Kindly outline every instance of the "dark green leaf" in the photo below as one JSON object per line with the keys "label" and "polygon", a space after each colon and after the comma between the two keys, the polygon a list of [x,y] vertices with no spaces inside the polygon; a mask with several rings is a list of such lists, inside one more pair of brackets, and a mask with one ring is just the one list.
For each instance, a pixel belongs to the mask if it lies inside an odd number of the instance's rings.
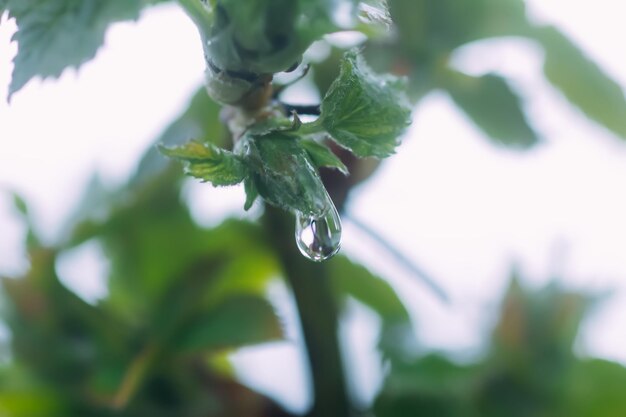
{"label": "dark green leaf", "polygon": [[325,167],[334,168],[346,175],[349,173],[347,168],[339,158],[325,145],[313,140],[303,139],[300,143],[308,153],[311,159],[317,167]]}
{"label": "dark green leaf", "polygon": [[244,140],[245,157],[249,168],[252,172],[256,187],[260,195],[269,203],[287,210],[313,216],[319,216],[325,213],[332,204],[316,169],[307,152],[296,138],[280,132],[275,132],[262,136],[247,136]]}
{"label": "dark green leaf", "polygon": [[210,143],[202,143],[195,141],[191,141],[184,145],[169,148],[165,147],[160,147],[161,152],[167,156],[180,160],[186,163],[185,170],[187,174],[199,179],[210,182],[216,186],[224,186],[237,184],[244,180],[246,173],[246,168],[240,159],[231,152],[220,148]]}
{"label": "dark green leaf", "polygon": [[596,64],[592,61],[575,45],[566,37],[556,29],[552,27],[544,27],[535,29],[534,34],[546,51],[544,71],[551,83],[562,92],[569,101],[580,109],[589,117],[607,128],[622,138],[626,139],[626,99],[621,86],[614,81]]}
{"label": "dark green leaf", "polygon": [[104,1],[84,0],[9,0],[5,3],[11,17],[15,18],[18,28],[13,38],[18,44],[18,53],[15,58],[13,74],[9,92],[9,97],[19,90],[31,79],[36,76],[47,77],[58,77],[66,67],[76,67],[93,58],[103,42],[106,30],[111,23],[123,20],[136,19],[145,2],[138,0],[110,0]]}
{"label": "dark green leaf", "polygon": [[401,136],[410,122],[411,109],[408,100],[403,92],[404,84],[399,78],[375,74],[369,69],[360,55],[354,50],[347,53],[342,61],[340,75],[331,86],[321,104],[321,117],[313,124],[324,127],[336,142],[360,157],[372,156],[382,158],[394,153],[395,149],[399,144]]}
{"label": "dark green leaf", "polygon": [[244,210],[248,211],[252,206],[256,200],[259,194],[254,181],[251,177],[247,177],[244,181],[244,187],[246,195],[246,200],[244,206]]}
{"label": "dark green leaf", "polygon": [[275,313],[269,302],[257,297],[237,297],[224,302],[217,308],[195,319],[177,343],[180,348],[186,350],[207,350],[255,344],[278,338],[282,335],[281,326]]}
{"label": "dark green leaf", "polygon": [[449,77],[447,77],[445,86],[455,102],[471,119],[477,125],[492,139],[502,145],[519,148],[528,148],[538,143],[538,137],[528,123],[521,107],[521,101],[518,95],[513,92],[505,80],[498,76],[490,74],[479,77],[473,77],[456,72],[451,72]]}

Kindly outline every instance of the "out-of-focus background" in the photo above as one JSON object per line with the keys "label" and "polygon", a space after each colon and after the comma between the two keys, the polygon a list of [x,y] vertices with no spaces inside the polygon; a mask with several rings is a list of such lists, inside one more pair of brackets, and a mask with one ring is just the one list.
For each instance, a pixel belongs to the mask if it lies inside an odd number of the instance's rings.
{"label": "out-of-focus background", "polygon": [[[592,110],[589,118],[544,76],[545,52],[540,43],[521,36],[502,36],[468,42],[450,51],[449,67],[468,76],[501,75],[520,97],[528,121],[535,131],[539,143],[525,150],[496,143],[457,106],[464,101],[440,89],[419,93],[412,124],[397,154],[385,161],[373,176],[353,190],[345,207],[343,254],[389,282],[408,312],[417,342],[411,360],[384,348],[386,316],[351,292],[340,323],[340,337],[355,401],[383,416],[436,415],[471,415],[472,406],[486,415],[553,416],[621,416],[626,411],[618,393],[626,389],[626,272],[626,144],[618,132],[626,133],[626,119],[609,121],[613,131],[592,120],[607,100],[602,89],[584,99]],[[197,117],[185,110],[202,81],[204,63],[197,31],[177,5],[169,4],[146,9],[138,22],[113,24],[97,57],[77,70],[66,70],[58,80],[32,81],[9,102],[0,101],[0,276],[28,276],[41,294],[11,278],[2,300],[6,320],[0,323],[0,405],[0,416],[40,416],[82,409],[80,416],[105,415],[132,403],[128,416],[154,410],[149,389],[170,393],[168,384],[191,383],[170,368],[150,372],[151,357],[168,358],[142,346],[160,324],[141,324],[149,316],[169,327],[163,292],[155,295],[153,304],[143,302],[140,287],[124,292],[123,276],[132,281],[141,273],[166,280],[155,268],[174,273],[186,260],[160,264],[150,256],[169,256],[166,240],[212,231],[190,243],[196,255],[206,245],[217,259],[234,258],[222,275],[265,274],[256,281],[280,318],[280,330],[253,331],[251,337],[228,334],[224,342],[213,339],[222,326],[274,327],[272,318],[247,324],[244,313],[272,316],[261,302],[228,304],[210,317],[232,317],[232,322],[207,319],[202,331],[158,336],[183,339],[184,359],[208,343],[212,353],[200,356],[221,379],[237,374],[238,381],[273,398],[290,412],[304,413],[312,402],[296,308],[253,224],[263,207],[243,212],[243,188],[218,189],[191,181],[182,183],[181,198],[192,219],[153,207],[177,204],[142,188],[126,185],[144,152],[153,148],[155,139],[197,132]],[[570,39],[622,89],[626,87],[624,6],[617,1],[527,0],[526,15],[535,26],[554,25]],[[443,301],[360,227],[364,222],[425,272],[446,292],[449,301]],[[16,25],[4,15],[0,24],[0,96],[6,98],[16,47],[10,40]],[[69,353],[40,359],[59,363],[36,364],[38,344],[56,338],[70,344]],[[289,100],[312,102],[320,99],[312,76],[285,94]],[[316,44],[309,59],[322,60],[343,42],[359,42],[356,36]],[[84,301],[66,311],[46,298],[67,289]],[[76,406],[69,407],[62,399],[82,382],[91,386]],[[63,373],[76,373],[59,394],[46,381]],[[102,313],[126,328],[120,337],[98,321]],[[168,414],[163,405],[158,415],[217,415],[200,405],[184,414]],[[240,263],[230,245],[256,248]],[[57,275],[61,286],[38,285],[46,274]],[[96,347],[71,333],[87,327]],[[12,326],[42,327],[14,338]],[[592,380],[610,392],[605,398],[593,392]],[[131,184],[138,184],[152,173],[147,167]],[[216,398],[231,398],[216,388]],[[124,348],[139,354],[129,359]],[[169,282],[167,288],[186,291]],[[105,305],[105,312],[90,307]],[[44,405],[32,406],[37,397]],[[143,377],[151,388],[142,388]]]}

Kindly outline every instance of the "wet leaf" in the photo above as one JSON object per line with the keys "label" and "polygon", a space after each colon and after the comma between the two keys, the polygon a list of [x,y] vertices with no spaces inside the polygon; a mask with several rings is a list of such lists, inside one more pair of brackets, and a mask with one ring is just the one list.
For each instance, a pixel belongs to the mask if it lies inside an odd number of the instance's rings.
{"label": "wet leaf", "polygon": [[338,144],[348,149],[360,157],[376,157],[381,158],[391,155],[399,144],[402,135],[410,122],[411,108],[403,91],[405,86],[402,80],[391,76],[382,76],[372,72],[357,51],[353,50],[346,54],[341,64],[340,75],[331,86],[321,104],[321,115],[314,124],[323,127]]}
{"label": "wet leaf", "polygon": [[246,175],[246,169],[244,164],[239,157],[229,151],[220,148],[210,143],[203,143],[195,141],[191,141],[184,145],[173,147],[160,147],[161,152],[165,155],[184,162],[186,174],[218,186],[234,185],[243,181]]}
{"label": "wet leaf", "polygon": [[297,138],[280,132],[276,132],[261,136],[248,136],[245,140],[245,159],[252,174],[256,188],[261,196],[269,203],[281,208],[294,212],[298,212],[315,217],[319,217],[327,211],[331,203],[317,171],[308,153],[302,146]]}
{"label": "wet leaf", "polygon": [[339,158],[325,145],[313,140],[303,139],[300,143],[308,153],[311,159],[317,167],[324,167],[333,168],[338,170],[345,175],[349,173],[347,168]]}

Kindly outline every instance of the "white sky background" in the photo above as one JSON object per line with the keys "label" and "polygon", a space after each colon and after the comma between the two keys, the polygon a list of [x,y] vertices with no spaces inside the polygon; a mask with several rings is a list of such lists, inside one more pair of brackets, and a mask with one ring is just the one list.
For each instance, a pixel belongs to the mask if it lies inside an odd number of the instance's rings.
{"label": "white sky background", "polygon": [[[528,113],[546,139],[544,145],[524,154],[493,148],[443,94],[432,94],[416,109],[414,123],[405,142],[368,185],[354,194],[350,207],[352,213],[373,226],[434,275],[453,298],[450,306],[442,305],[399,269],[394,269],[376,247],[362,244],[367,239],[346,221],[344,250],[369,263],[375,269],[389,274],[413,309],[421,342],[431,347],[472,353],[479,349],[508,278],[511,265],[516,262],[530,285],[544,285],[556,270],[568,287],[598,292],[611,291],[613,295],[589,317],[579,343],[580,352],[626,362],[626,192],[626,144],[585,119],[541,78],[541,52],[530,43],[508,40],[469,46],[456,57],[458,66],[472,74],[495,70],[512,77],[528,99]],[[77,201],[90,175],[97,170],[108,185],[121,184],[133,169],[139,155],[182,107],[200,82],[204,65],[196,30],[176,7],[164,7],[150,10],[139,23],[114,25],[98,58],[77,71],[66,71],[59,81],[32,82],[14,97],[10,106],[0,99],[0,188],[18,190],[29,203],[46,238],[52,239]],[[531,15],[539,21],[557,24],[583,47],[612,76],[626,87],[625,4],[614,0],[528,0]],[[14,273],[26,267],[20,245],[23,232],[4,197],[0,196],[0,272]],[[4,20],[0,25],[0,97],[5,98],[16,45],[8,43],[14,25]],[[367,325],[356,326],[348,332],[375,341]],[[200,199],[195,199],[192,208],[213,214]],[[240,189],[228,194],[239,208]],[[253,361],[259,352],[241,356],[241,362]],[[293,394],[293,406],[301,406],[304,397]],[[361,348],[360,356],[371,356],[371,348]],[[363,379],[377,380],[375,371]]]}

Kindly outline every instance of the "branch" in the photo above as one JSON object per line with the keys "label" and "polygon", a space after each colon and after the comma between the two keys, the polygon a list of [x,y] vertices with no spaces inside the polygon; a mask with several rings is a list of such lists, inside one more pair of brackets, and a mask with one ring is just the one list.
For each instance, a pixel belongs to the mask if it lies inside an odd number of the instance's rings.
{"label": "branch", "polygon": [[336,302],[326,268],[324,263],[314,263],[301,256],[293,242],[293,217],[275,208],[266,205],[264,220],[269,235],[272,239],[283,267],[285,277],[292,289],[298,309],[311,372],[314,397],[314,405],[308,417],[347,417],[351,415],[351,408],[347,393],[344,365],[341,357],[338,338],[338,315]]}

